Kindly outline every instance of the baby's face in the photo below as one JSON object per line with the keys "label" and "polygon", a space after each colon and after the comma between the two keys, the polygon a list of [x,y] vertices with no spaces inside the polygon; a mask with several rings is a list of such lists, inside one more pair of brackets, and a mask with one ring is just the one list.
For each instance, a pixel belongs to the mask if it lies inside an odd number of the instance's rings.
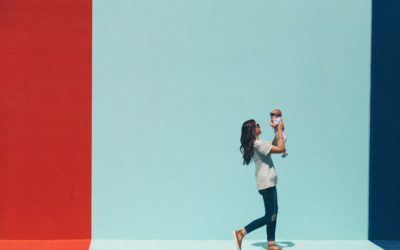
{"label": "baby's face", "polygon": [[271,111],[270,114],[270,121],[274,123],[276,123],[277,119],[279,121],[281,118],[281,111],[276,109],[275,109]]}

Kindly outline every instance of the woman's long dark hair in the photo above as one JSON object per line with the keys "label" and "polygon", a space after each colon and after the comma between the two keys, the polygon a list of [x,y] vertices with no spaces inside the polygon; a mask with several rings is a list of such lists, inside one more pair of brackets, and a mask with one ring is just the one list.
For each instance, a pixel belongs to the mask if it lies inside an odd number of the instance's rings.
{"label": "woman's long dark hair", "polygon": [[251,119],[246,121],[242,124],[242,129],[240,141],[241,143],[240,150],[243,155],[243,165],[249,165],[250,162],[254,152],[254,146],[253,144],[256,137],[255,130],[257,125],[255,121],[256,120]]}

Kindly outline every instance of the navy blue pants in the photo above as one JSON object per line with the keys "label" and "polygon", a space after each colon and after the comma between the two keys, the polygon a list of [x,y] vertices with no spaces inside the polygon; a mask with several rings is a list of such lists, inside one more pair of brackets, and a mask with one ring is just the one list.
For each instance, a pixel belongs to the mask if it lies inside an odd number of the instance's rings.
{"label": "navy blue pants", "polygon": [[274,241],[275,237],[276,223],[278,210],[277,193],[276,186],[265,189],[259,191],[263,198],[265,210],[265,215],[262,217],[255,220],[249,224],[245,228],[246,232],[249,233],[254,230],[266,225],[267,241]]}

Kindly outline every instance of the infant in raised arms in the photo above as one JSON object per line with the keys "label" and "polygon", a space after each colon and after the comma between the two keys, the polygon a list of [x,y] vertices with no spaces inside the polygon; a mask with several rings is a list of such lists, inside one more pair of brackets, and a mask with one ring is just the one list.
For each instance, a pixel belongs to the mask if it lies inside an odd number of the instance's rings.
{"label": "infant in raised arms", "polygon": [[[282,114],[281,110],[277,109],[275,109],[270,112],[270,118],[271,118],[270,122],[274,124],[277,124],[281,122],[282,120]],[[284,128],[283,131],[283,136],[285,143],[287,139],[286,133]],[[283,159],[284,158],[288,156],[287,149],[285,149],[285,151],[282,155]],[[274,128],[275,137],[277,138],[278,134],[277,131],[277,127]]]}

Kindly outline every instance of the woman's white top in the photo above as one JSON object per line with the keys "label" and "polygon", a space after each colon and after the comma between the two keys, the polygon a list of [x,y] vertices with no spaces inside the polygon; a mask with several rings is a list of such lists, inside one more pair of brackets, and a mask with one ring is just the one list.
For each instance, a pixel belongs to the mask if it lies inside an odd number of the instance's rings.
{"label": "woman's white top", "polygon": [[272,146],[271,142],[258,140],[254,140],[254,153],[252,158],[256,166],[255,169],[256,185],[258,190],[260,190],[275,186],[277,183],[277,176],[276,172],[271,156],[271,152]]}

